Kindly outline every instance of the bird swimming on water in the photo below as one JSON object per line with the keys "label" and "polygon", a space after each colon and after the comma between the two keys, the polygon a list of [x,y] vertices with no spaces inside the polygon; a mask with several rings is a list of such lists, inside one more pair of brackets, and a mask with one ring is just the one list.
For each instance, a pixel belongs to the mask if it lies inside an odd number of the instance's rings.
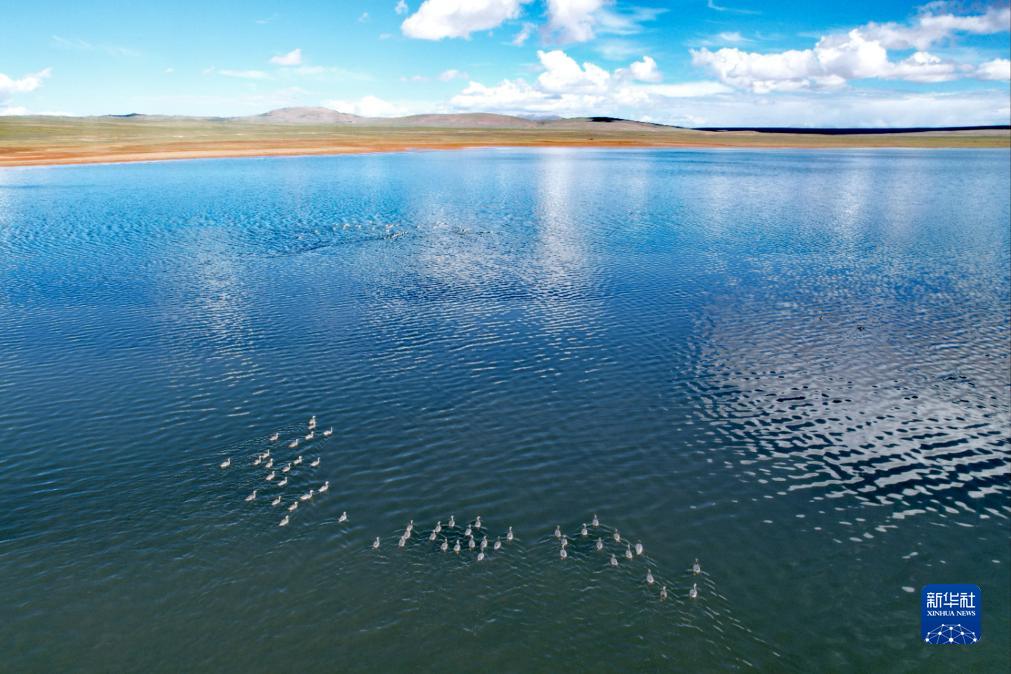
{"label": "bird swimming on water", "polygon": [[250,502],[255,500],[257,495],[257,491],[258,490],[254,489],[251,494],[248,495],[245,499],[246,502]]}
{"label": "bird swimming on water", "polygon": [[618,567],[618,561],[615,555],[613,553],[610,558],[610,565],[614,567]]}
{"label": "bird swimming on water", "polygon": [[662,586],[660,593],[660,598],[662,601],[667,599],[668,597],[667,587],[666,586]]}
{"label": "bird swimming on water", "polygon": [[269,470],[269,469],[273,468],[274,463],[274,459],[270,458],[267,462],[264,467]]}
{"label": "bird swimming on water", "polygon": [[501,543],[500,539],[497,537],[494,543],[493,548],[495,551],[500,550],[502,544]]}
{"label": "bird swimming on water", "polygon": [[583,523],[581,527],[580,534],[583,538],[584,537],[588,536],[588,531],[586,523]]}
{"label": "bird swimming on water", "polygon": [[310,441],[314,439],[315,437],[315,431],[310,431],[309,433],[304,436],[305,441]]}
{"label": "bird swimming on water", "polygon": [[479,515],[475,518],[474,528],[479,529],[483,528],[482,527],[481,520],[481,516]]}
{"label": "bird swimming on water", "polygon": [[468,538],[468,549],[472,550],[477,546],[473,537],[469,537],[471,538]]}
{"label": "bird swimming on water", "polygon": [[451,515],[451,516],[448,522],[448,527],[452,528],[455,527],[455,516]]}
{"label": "bird swimming on water", "polygon": [[430,534],[429,539],[429,540],[434,542],[437,538],[437,532],[433,530]]}
{"label": "bird swimming on water", "polygon": [[261,464],[262,460],[260,456],[258,455],[254,460],[252,465],[254,466],[258,466]]}
{"label": "bird swimming on water", "polygon": [[641,542],[637,542],[635,546],[635,552],[637,556],[641,556],[643,554],[644,548]]}
{"label": "bird swimming on water", "polygon": [[696,599],[698,595],[698,592],[697,583],[693,583],[693,585],[689,592],[689,597],[692,599]]}
{"label": "bird swimming on water", "polygon": [[346,511],[343,511],[341,515],[340,515],[338,519],[338,523],[343,523],[347,521],[348,520],[348,516]]}
{"label": "bird swimming on water", "polygon": [[300,503],[296,500],[290,504],[288,508],[289,512],[293,512],[294,511],[298,508],[299,504]]}
{"label": "bird swimming on water", "polygon": [[288,481],[288,477],[286,475],[282,480],[277,483],[278,488],[279,487],[283,487],[287,485]]}
{"label": "bird swimming on water", "polygon": [[563,561],[564,560],[566,559],[568,555],[567,550],[563,546],[560,550],[560,557]]}
{"label": "bird swimming on water", "polygon": [[220,466],[221,469],[225,469],[229,468],[231,464],[231,460],[230,458],[226,458],[226,460],[221,463]]}
{"label": "bird swimming on water", "polygon": [[398,543],[398,546],[401,548],[405,547],[407,540],[404,536],[400,536]]}
{"label": "bird swimming on water", "polygon": [[376,537],[373,543],[372,544],[372,549],[374,550],[379,548],[381,544],[381,542],[380,537]]}
{"label": "bird swimming on water", "polygon": [[446,537],[444,537],[442,542],[440,546],[440,550],[445,553],[448,549],[448,541]]}
{"label": "bird swimming on water", "polygon": [[461,550],[460,542],[458,538],[453,547],[453,552],[457,554],[459,554]]}
{"label": "bird swimming on water", "polygon": [[290,520],[290,516],[286,515],[285,515],[281,521],[279,522],[279,526],[287,526]]}
{"label": "bird swimming on water", "polygon": [[616,542],[621,542],[621,538],[620,533],[616,528],[613,534],[614,541]]}
{"label": "bird swimming on water", "polygon": [[692,570],[693,574],[697,575],[701,573],[701,567],[698,558],[696,558],[693,563],[692,568]]}
{"label": "bird swimming on water", "polygon": [[627,545],[625,556],[627,559],[632,560],[633,558],[633,554],[630,546]]}
{"label": "bird swimming on water", "polygon": [[509,526],[508,529],[506,536],[506,540],[511,542],[514,538],[513,530],[512,526]]}
{"label": "bird swimming on water", "polygon": [[561,547],[565,549],[568,545],[568,541],[567,536],[563,535],[561,539]]}
{"label": "bird swimming on water", "polygon": [[554,531],[554,537],[559,539],[562,537],[562,533],[559,525],[556,525],[556,527]]}
{"label": "bird swimming on water", "polygon": [[599,527],[599,520],[596,514],[594,514],[592,521],[592,525],[594,528]]}
{"label": "bird swimming on water", "polygon": [[647,570],[646,578],[646,582],[651,585],[654,584],[655,580],[650,569]]}
{"label": "bird swimming on water", "polygon": [[318,493],[326,493],[329,489],[329,482],[328,480],[319,488]]}
{"label": "bird swimming on water", "polygon": [[599,551],[603,550],[604,546],[603,540],[599,536],[595,546],[596,550]]}
{"label": "bird swimming on water", "polygon": [[320,464],[320,457],[317,457],[315,460],[310,463],[310,467],[318,467]]}
{"label": "bird swimming on water", "polygon": [[488,541],[487,536],[486,534],[482,539],[480,545],[480,547],[482,551],[486,549],[488,545]]}
{"label": "bird swimming on water", "polygon": [[468,524],[464,532],[464,536],[468,537],[472,536],[472,529],[471,525]]}
{"label": "bird swimming on water", "polygon": [[275,479],[276,475],[276,471],[272,471],[265,477],[266,481],[272,481]]}
{"label": "bird swimming on water", "polygon": [[482,551],[477,555],[476,560],[479,562],[484,560],[485,558],[485,553]]}
{"label": "bird swimming on water", "polygon": [[280,433],[279,432],[275,432],[269,437],[269,441],[271,442],[275,442],[279,439],[280,435]]}
{"label": "bird swimming on water", "polygon": [[287,473],[291,471],[292,465],[293,464],[289,463],[282,468],[282,473]]}
{"label": "bird swimming on water", "polygon": [[333,433],[333,428],[331,427],[323,431],[323,436],[326,437],[330,437]]}
{"label": "bird swimming on water", "polygon": [[436,525],[433,531],[437,534],[442,532],[442,527],[441,520],[438,520]]}
{"label": "bird swimming on water", "polygon": [[299,465],[303,462],[303,458],[302,455],[298,455],[296,459],[292,461],[292,465],[295,466]]}
{"label": "bird swimming on water", "polygon": [[282,500],[282,496],[278,495],[271,503],[272,507],[275,507],[280,504]]}
{"label": "bird swimming on water", "polygon": [[299,498],[302,501],[307,501],[313,498],[315,491],[312,487],[307,493],[301,495]]}
{"label": "bird swimming on water", "polygon": [[299,445],[299,438],[295,438],[295,439],[291,441],[288,445],[289,448],[293,449],[298,447]]}
{"label": "bird swimming on water", "polygon": [[312,430],[316,428],[317,425],[316,416],[314,415],[310,417],[310,418],[307,425],[308,426],[308,430]]}

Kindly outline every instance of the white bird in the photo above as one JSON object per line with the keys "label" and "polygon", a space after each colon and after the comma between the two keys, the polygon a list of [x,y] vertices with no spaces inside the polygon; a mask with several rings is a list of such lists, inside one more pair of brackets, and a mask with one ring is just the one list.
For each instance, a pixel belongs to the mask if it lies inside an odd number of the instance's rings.
{"label": "white bird", "polygon": [[347,521],[348,520],[348,516],[345,510],[341,514],[338,519],[338,523],[343,523]]}
{"label": "white bird", "polygon": [[482,550],[477,556],[476,560],[479,562],[484,560],[485,558],[485,554]]}
{"label": "white bird", "polygon": [[296,500],[291,503],[288,508],[289,512],[292,512],[296,510],[299,506],[299,502]]}
{"label": "white bird", "polygon": [[306,494],[303,494],[299,497],[301,501],[307,501],[313,498],[314,494],[315,494],[315,490],[311,488]]}
{"label": "white bird", "polygon": [[567,550],[563,546],[560,550],[560,557],[563,561],[564,560],[566,559],[568,555]]}
{"label": "white bird", "polygon": [[287,485],[288,481],[288,477],[286,475],[282,480],[278,482],[277,486],[279,487],[283,487]]}
{"label": "white bird", "polygon": [[595,528],[599,526],[599,520],[596,514],[594,514],[592,521],[592,526]]}
{"label": "white bird", "polygon": [[633,554],[630,546],[627,546],[626,550],[625,555],[627,559],[632,560],[633,558]]}
{"label": "white bird", "polygon": [[252,466],[257,466],[261,464],[262,460],[258,455],[254,460]]}
{"label": "white bird", "polygon": [[618,561],[615,555],[613,553],[610,558],[610,565],[614,567],[618,567]]}
{"label": "white bird", "polygon": [[689,592],[689,597],[692,599],[696,599],[698,595],[698,591],[697,584],[693,582],[693,585]]}
{"label": "white bird", "polygon": [[588,531],[587,526],[584,522],[581,527],[580,534],[583,538],[584,537],[588,536]]}
{"label": "white bird", "polygon": [[402,548],[405,547],[407,540],[404,536],[400,537],[400,538],[398,542],[398,546]]}
{"label": "white bird", "polygon": [[299,445],[299,438],[295,438],[295,439],[291,441],[288,445],[289,448],[294,449],[298,447]]}
{"label": "white bird", "polygon": [[493,546],[493,549],[497,551],[500,550],[502,544],[501,543],[500,539],[497,537]]}
{"label": "white bird", "polygon": [[693,574],[697,575],[701,573],[701,567],[698,558],[696,558],[693,563],[692,568],[692,570]]}
{"label": "white bird", "polygon": [[557,538],[561,538],[562,534],[561,529],[560,531],[560,526],[556,525],[556,527],[554,531],[554,537]]}
{"label": "white bird", "polygon": [[453,552],[457,554],[459,554],[461,550],[459,539],[455,542],[455,543],[453,547]]}
{"label": "white bird", "polygon": [[434,533],[439,534],[437,533],[441,533],[442,529],[441,521],[442,520],[438,521],[434,529]]}
{"label": "white bird", "polygon": [[482,539],[480,545],[480,547],[482,551],[486,549],[488,545],[488,540],[486,534]]}
{"label": "white bird", "polygon": [[281,504],[282,499],[282,495],[278,495],[271,503],[272,507],[276,507],[276,506]]}
{"label": "white bird", "polygon": [[310,463],[310,467],[318,467],[320,464],[320,457],[317,457],[315,460]]}
{"label": "white bird", "polygon": [[314,415],[312,416],[311,416],[308,422],[308,429],[311,430],[315,429],[317,425],[316,416]]}
{"label": "white bird", "polygon": [[641,542],[637,542],[635,546],[635,552],[637,556],[641,556],[642,555],[644,550],[643,546]]}
{"label": "white bird", "polygon": [[280,435],[279,432],[275,432],[270,436],[269,441],[271,442],[275,442],[279,439]]}
{"label": "white bird", "polygon": [[598,539],[595,545],[597,551],[599,551],[603,550],[604,545],[602,539],[598,537]]}
{"label": "white bird", "polygon": [[273,468],[274,462],[273,458],[272,458],[268,460],[268,461],[265,465],[265,469],[269,469]]}
{"label": "white bird", "polygon": [[430,534],[429,539],[429,541],[435,541],[437,537],[437,532],[433,530]]}
{"label": "white bird", "polygon": [[513,530],[512,526],[509,526],[508,529],[506,536],[507,541],[511,542],[514,538]]}
{"label": "white bird", "polygon": [[647,572],[646,578],[646,582],[651,585],[654,584],[655,580],[652,574],[650,569],[648,569]]}
{"label": "white bird", "polygon": [[221,469],[225,469],[229,468],[231,464],[231,460],[230,458],[226,458],[226,460],[221,463],[220,466]]}
{"label": "white bird", "polygon": [[303,462],[303,458],[300,454],[293,462],[292,460],[292,465],[295,466],[299,465]]}
{"label": "white bird", "polygon": [[323,436],[326,437],[330,437],[333,433],[333,429],[331,426],[330,428],[323,431]]}
{"label": "white bird", "polygon": [[248,495],[245,499],[246,502],[250,502],[255,500],[257,495],[257,490],[254,489],[251,494]]}
{"label": "white bird", "polygon": [[372,549],[377,549],[379,548],[381,543],[380,541],[380,537],[376,537],[372,545]]}
{"label": "white bird", "polygon": [[303,437],[306,441],[310,441],[314,439],[315,437],[315,433],[314,431],[311,431]]}
{"label": "white bird", "polygon": [[563,536],[561,540],[561,547],[565,549],[568,545],[568,541],[567,536]]}
{"label": "white bird", "polygon": [[666,586],[661,587],[660,595],[660,599],[663,601],[667,599],[668,598],[668,594]]}
{"label": "white bird", "polygon": [[290,520],[290,518],[287,514],[286,517],[285,515],[281,521],[280,520],[279,526],[287,526]]}
{"label": "white bird", "polygon": [[272,481],[275,479],[276,475],[276,471],[271,471],[266,477],[266,481]]}
{"label": "white bird", "polygon": [[468,549],[472,550],[474,549],[476,545],[475,540],[471,536],[468,540]]}
{"label": "white bird", "polygon": [[269,448],[263,452],[261,456],[262,460],[267,460],[271,455],[271,451]]}
{"label": "white bird", "polygon": [[472,528],[469,524],[464,531],[464,536],[469,537],[472,535]]}
{"label": "white bird", "polygon": [[615,541],[620,543],[621,539],[620,532],[616,529],[613,534],[613,537]]}
{"label": "white bird", "polygon": [[326,493],[329,489],[329,481],[325,481],[325,483],[319,488],[319,492],[317,493]]}
{"label": "white bird", "polygon": [[448,527],[452,528],[455,527],[455,516],[451,515],[451,516],[448,523]]}
{"label": "white bird", "polygon": [[290,471],[292,467],[291,463],[289,463],[282,468],[282,472],[285,473],[291,472]]}
{"label": "white bird", "polygon": [[443,541],[440,546],[440,550],[445,553],[448,549],[448,540],[444,537]]}
{"label": "white bird", "polygon": [[474,527],[478,529],[482,528],[481,520],[481,516],[479,515],[478,515],[475,520]]}

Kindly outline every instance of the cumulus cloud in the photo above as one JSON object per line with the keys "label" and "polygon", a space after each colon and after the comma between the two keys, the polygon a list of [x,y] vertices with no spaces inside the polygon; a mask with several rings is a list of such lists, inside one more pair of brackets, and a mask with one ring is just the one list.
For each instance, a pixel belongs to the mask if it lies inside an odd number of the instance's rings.
{"label": "cumulus cloud", "polygon": [[644,82],[659,82],[662,78],[654,58],[645,55],[641,60],[633,63],[629,66],[629,70],[634,79]]}
{"label": "cumulus cloud", "polygon": [[977,67],[975,76],[980,79],[987,80],[1002,81],[1006,82],[1011,80],[1011,60],[998,58],[982,63]]}
{"label": "cumulus cloud", "polygon": [[302,53],[300,48],[297,48],[285,54],[273,56],[270,60],[270,63],[282,66],[298,66],[302,64]]}
{"label": "cumulus cloud", "polygon": [[40,87],[45,79],[51,75],[51,68],[45,68],[43,70],[25,75],[23,77],[16,79],[10,77],[4,73],[0,73],[0,101],[4,101],[12,94],[30,92]]}
{"label": "cumulus cloud", "polygon": [[887,49],[901,50],[906,49],[926,50],[935,44],[949,39],[958,33],[982,35],[1008,31],[1011,26],[1011,7],[991,7],[982,15],[957,15],[950,13],[933,13],[945,3],[932,3],[924,7],[924,11],[908,24],[901,24],[893,22],[879,24],[872,22],[860,28],[867,38],[878,42]]}
{"label": "cumulus cloud", "polygon": [[405,114],[401,107],[393,103],[372,95],[367,95],[357,100],[331,100],[324,103],[325,106],[338,111],[366,117],[390,117]]}
{"label": "cumulus cloud", "polygon": [[522,6],[532,0],[425,0],[414,14],[405,19],[400,28],[406,36],[418,39],[439,40],[446,38],[468,38],[473,32],[493,29],[508,20],[517,18],[521,11]]}

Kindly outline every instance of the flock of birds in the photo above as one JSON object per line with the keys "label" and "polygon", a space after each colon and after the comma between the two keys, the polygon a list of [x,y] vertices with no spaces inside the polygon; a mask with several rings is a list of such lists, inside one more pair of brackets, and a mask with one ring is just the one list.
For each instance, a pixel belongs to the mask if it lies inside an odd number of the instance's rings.
{"label": "flock of birds", "polygon": [[[480,515],[458,527],[455,516],[451,515],[445,527],[440,519],[429,532],[427,540],[445,554],[451,551],[458,556],[466,549],[468,553],[476,553],[475,561],[480,562],[486,560],[486,552],[489,547],[496,552],[515,539],[513,527],[509,526],[505,534],[496,536],[492,543],[489,539],[489,530],[484,526]],[[603,527],[595,513],[589,525],[584,522],[572,540],[589,541],[594,535],[593,551],[609,556],[609,566],[616,567],[620,566],[619,553],[629,562],[644,556],[645,548],[640,540],[634,544],[623,538],[619,530]],[[276,463],[270,447],[252,457],[252,466],[266,470],[264,481],[282,489],[288,484],[290,472],[305,462],[300,454],[281,465]],[[279,522],[277,526],[288,526],[299,505],[329,491],[330,483],[327,479],[317,488],[312,488],[292,499],[286,506],[288,511]],[[317,438],[317,420],[315,415],[308,420],[306,435],[293,438],[287,444],[288,449],[297,450],[303,441],[310,442]],[[570,537],[557,524],[552,535],[559,545],[559,558],[564,561],[569,557]],[[405,548],[414,535],[414,521],[410,520],[397,541],[398,548]],[[652,568],[646,564],[645,583],[651,587],[657,584]],[[278,493],[270,502],[272,507],[284,506],[284,494]],[[701,575],[701,566],[697,557],[690,567],[693,575]],[[699,594],[698,584],[693,582],[688,594],[690,599],[696,599]],[[661,584],[659,592],[659,600],[667,600],[669,595],[667,585]],[[244,500],[251,503],[257,500],[259,489],[254,489]],[[233,465],[230,456],[220,463],[220,469],[227,470]],[[311,468],[319,468],[322,458],[318,456],[306,465]],[[272,446],[280,441],[280,432],[275,432],[268,439]],[[383,539],[377,535],[371,546],[373,550],[379,550]],[[333,435],[333,427],[320,432],[323,439]],[[349,521],[345,510],[338,518],[338,524]],[[614,542],[605,541],[605,535]]]}

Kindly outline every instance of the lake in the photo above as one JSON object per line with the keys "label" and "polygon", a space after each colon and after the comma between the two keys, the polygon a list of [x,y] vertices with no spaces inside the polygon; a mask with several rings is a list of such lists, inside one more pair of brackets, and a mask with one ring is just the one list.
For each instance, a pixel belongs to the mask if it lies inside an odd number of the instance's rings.
{"label": "lake", "polygon": [[[1011,158],[1006,150],[666,151],[495,149],[307,158],[238,159],[0,170],[0,575],[4,579],[0,639],[8,671],[654,672],[659,671],[1004,671],[1009,666],[1009,312],[1011,308]],[[929,648],[919,640],[920,588],[927,583],[976,583],[983,590],[984,638],[972,648]],[[481,514],[483,535],[506,543],[479,562],[460,531]],[[327,481],[330,490],[300,504],[279,527],[293,499]],[[275,480],[253,460],[270,447]],[[310,414],[320,420],[314,439],[305,440]],[[397,542],[411,519],[415,528],[402,549]],[[563,561],[556,525],[570,541]],[[645,548],[626,560],[626,542]]]}

